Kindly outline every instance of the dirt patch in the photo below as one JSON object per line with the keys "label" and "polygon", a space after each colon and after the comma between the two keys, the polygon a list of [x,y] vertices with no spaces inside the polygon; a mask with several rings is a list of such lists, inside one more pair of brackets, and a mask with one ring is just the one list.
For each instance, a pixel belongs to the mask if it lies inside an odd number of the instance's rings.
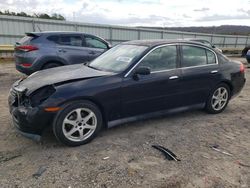
{"label": "dirt patch", "polygon": [[[1,63],[0,68],[0,127],[0,187],[98,187],[102,188],[111,187],[232,187],[250,187],[250,167],[239,164],[250,165],[250,84],[246,81],[246,86],[240,95],[231,101],[225,112],[217,115],[209,115],[202,111],[191,111],[154,119],[118,126],[103,132],[91,143],[83,146],[71,148],[60,145],[49,131],[39,144],[19,135],[11,125],[7,104],[7,96],[12,83],[23,75],[19,74],[11,63]],[[160,144],[172,150],[182,161],[167,161],[162,154],[150,146],[153,144]],[[211,149],[212,145],[218,145],[220,149],[233,155],[231,157]],[[247,69],[246,76],[248,81],[250,78],[250,70]],[[41,175],[33,177],[42,169],[47,169],[42,171]],[[239,57],[238,60],[245,61]]]}

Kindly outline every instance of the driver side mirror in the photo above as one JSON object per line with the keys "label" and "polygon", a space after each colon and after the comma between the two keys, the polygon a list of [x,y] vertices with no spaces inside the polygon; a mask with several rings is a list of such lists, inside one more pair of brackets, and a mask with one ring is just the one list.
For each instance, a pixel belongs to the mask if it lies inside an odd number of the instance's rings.
{"label": "driver side mirror", "polygon": [[149,75],[150,73],[150,68],[148,67],[141,66],[143,67],[138,67],[135,71],[135,75]]}
{"label": "driver side mirror", "polygon": [[143,67],[138,67],[135,71],[133,77],[133,79],[138,80],[139,80],[138,74],[139,75],[149,75],[150,73],[151,72],[149,67],[145,67],[141,66]]}

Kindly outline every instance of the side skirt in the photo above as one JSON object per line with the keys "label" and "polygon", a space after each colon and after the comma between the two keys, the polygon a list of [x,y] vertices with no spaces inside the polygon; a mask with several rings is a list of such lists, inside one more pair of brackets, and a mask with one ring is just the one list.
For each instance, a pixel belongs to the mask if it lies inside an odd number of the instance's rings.
{"label": "side skirt", "polygon": [[165,110],[149,113],[136,116],[129,117],[116,120],[110,121],[108,123],[108,128],[110,128],[118,125],[123,124],[140,120],[143,120],[148,119],[165,115],[170,114],[174,114],[179,112],[186,111],[194,109],[201,109],[205,107],[205,104],[203,103],[201,104],[192,105],[190,106],[180,107],[172,109]]}

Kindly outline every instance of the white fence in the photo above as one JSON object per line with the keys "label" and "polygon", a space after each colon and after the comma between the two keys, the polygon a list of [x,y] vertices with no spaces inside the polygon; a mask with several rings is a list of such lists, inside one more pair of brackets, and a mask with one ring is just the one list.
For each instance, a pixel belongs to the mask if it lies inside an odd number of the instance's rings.
{"label": "white fence", "polygon": [[75,22],[63,21],[59,21],[43,19],[30,18],[11,16],[0,15],[0,45],[7,44],[12,45],[22,37],[24,36],[26,32],[41,31],[76,31],[88,33],[97,35],[107,40],[113,44],[116,44],[124,41],[142,39],[171,39],[194,38],[201,38],[206,39],[214,44],[219,47],[238,48],[242,48],[246,46],[250,41],[249,36],[235,35],[225,35],[207,34],[186,32],[172,31],[161,30],[141,29],[134,27],[126,27],[106,25],[90,24]]}

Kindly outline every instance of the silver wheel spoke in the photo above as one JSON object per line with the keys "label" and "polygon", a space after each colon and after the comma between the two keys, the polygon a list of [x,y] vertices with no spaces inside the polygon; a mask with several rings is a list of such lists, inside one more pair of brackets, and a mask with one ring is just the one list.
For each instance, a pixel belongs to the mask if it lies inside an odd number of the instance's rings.
{"label": "silver wheel spoke", "polygon": [[213,103],[213,107],[217,107],[216,106],[219,102],[219,100],[217,100]]}
{"label": "silver wheel spoke", "polygon": [[75,120],[71,120],[67,118],[64,120],[64,123],[69,124],[75,126],[76,124]]}
{"label": "silver wheel spoke", "polygon": [[219,88],[218,91],[218,95],[221,95],[221,88]]}
{"label": "silver wheel spoke", "polygon": [[218,100],[218,96],[213,95],[213,97],[212,98],[216,100]]}
{"label": "silver wheel spoke", "polygon": [[81,129],[80,131],[79,129],[79,136],[81,140],[84,138],[83,131],[85,129]]}
{"label": "silver wheel spoke", "polygon": [[[90,137],[95,131],[97,126],[97,118],[95,114],[91,109],[87,108],[78,108],[73,110],[69,113],[68,114],[63,121],[62,130],[63,128],[63,133],[67,139],[68,139],[75,142],[83,141]],[[82,117],[81,113],[85,114],[89,114],[85,116],[87,117]],[[71,119],[74,118],[74,120]]]}
{"label": "silver wheel spoke", "polygon": [[90,112],[87,116],[83,118],[85,122],[88,122],[90,118],[91,119],[94,115],[94,113],[92,112]]}
{"label": "silver wheel spoke", "polygon": [[81,112],[83,110],[79,109],[76,109],[75,111],[77,115],[77,120],[80,121],[82,119]]}
{"label": "silver wheel spoke", "polygon": [[221,97],[222,95],[224,97],[227,93],[227,91],[225,90],[221,93]]}
{"label": "silver wheel spoke", "polygon": [[222,105],[221,101],[219,101],[218,106],[220,109]]}
{"label": "silver wheel spoke", "polygon": [[82,128],[87,129],[95,129],[96,127],[97,126],[87,124]]}
{"label": "silver wheel spoke", "polygon": [[77,128],[73,127],[70,131],[65,134],[69,136],[70,136],[78,130]]}

